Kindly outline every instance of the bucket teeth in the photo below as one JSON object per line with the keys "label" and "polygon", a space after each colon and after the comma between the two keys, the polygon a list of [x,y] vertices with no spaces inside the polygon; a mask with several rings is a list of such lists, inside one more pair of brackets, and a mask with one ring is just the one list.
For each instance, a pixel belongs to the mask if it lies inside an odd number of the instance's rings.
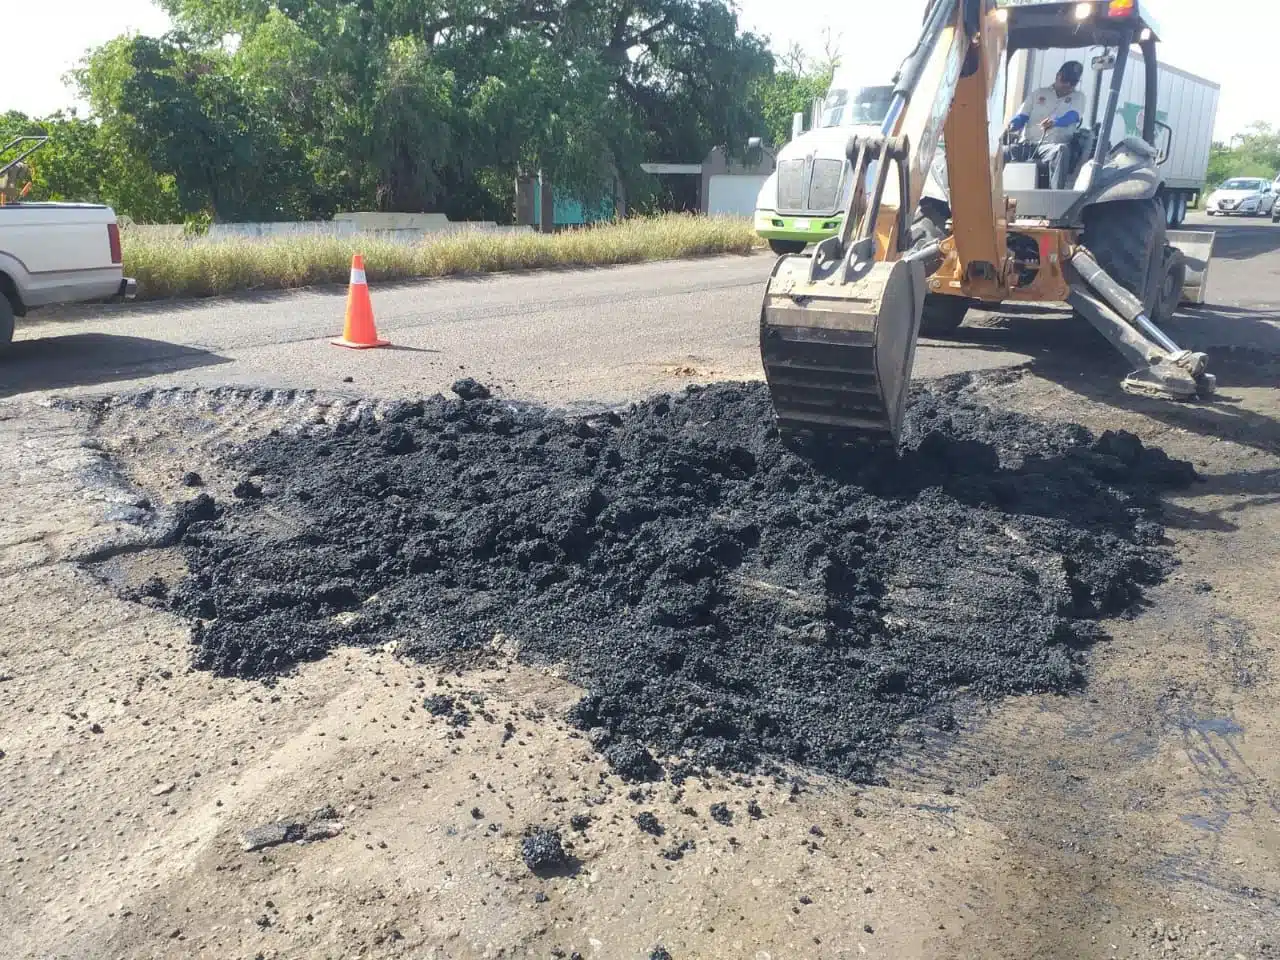
{"label": "bucket teeth", "polygon": [[843,331],[798,327],[770,327],[766,321],[762,334],[762,355],[778,427],[786,432],[811,431],[835,438],[892,443],[894,439],[890,415],[882,396],[874,364],[874,350],[863,337]]}

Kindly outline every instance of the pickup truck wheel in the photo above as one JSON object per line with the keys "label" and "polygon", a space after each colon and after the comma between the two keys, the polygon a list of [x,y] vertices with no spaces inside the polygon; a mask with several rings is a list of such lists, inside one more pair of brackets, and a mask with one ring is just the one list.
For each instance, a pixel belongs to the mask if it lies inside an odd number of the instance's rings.
{"label": "pickup truck wheel", "polygon": [[4,353],[13,339],[15,324],[15,315],[13,307],[7,296],[0,292],[0,356]]}

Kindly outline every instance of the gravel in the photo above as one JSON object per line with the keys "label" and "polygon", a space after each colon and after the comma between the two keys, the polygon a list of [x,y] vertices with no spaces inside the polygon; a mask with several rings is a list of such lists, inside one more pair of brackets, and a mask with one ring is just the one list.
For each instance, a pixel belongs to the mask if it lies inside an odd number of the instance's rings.
{"label": "gravel", "polygon": [[633,818],[637,826],[641,831],[654,836],[662,836],[665,831],[655,814],[650,811],[644,811],[637,815]]}

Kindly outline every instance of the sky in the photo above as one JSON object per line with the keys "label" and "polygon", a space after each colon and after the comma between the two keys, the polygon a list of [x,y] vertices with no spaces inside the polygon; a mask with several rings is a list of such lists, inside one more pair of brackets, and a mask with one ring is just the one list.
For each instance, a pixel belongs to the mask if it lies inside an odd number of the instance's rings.
{"label": "sky", "polygon": [[[1280,98],[1274,93],[1274,61],[1280,54],[1280,4],[1273,0],[1222,0],[1212,5],[1200,0],[1158,0],[1151,6],[1162,28],[1161,60],[1222,84],[1216,138],[1224,141],[1257,119],[1280,126]],[[36,116],[75,105],[75,92],[62,81],[88,49],[129,30],[158,35],[168,28],[167,16],[149,0],[40,0],[38,7],[42,21],[57,27],[30,32],[22,44],[9,43],[0,59],[0,111],[12,109]],[[854,57],[863,38],[883,34],[889,18],[901,19],[899,0],[736,0],[743,26],[767,37],[776,52],[785,52],[794,42],[813,54],[822,52],[824,27],[829,24],[845,60]],[[0,0],[2,7],[23,0]]]}

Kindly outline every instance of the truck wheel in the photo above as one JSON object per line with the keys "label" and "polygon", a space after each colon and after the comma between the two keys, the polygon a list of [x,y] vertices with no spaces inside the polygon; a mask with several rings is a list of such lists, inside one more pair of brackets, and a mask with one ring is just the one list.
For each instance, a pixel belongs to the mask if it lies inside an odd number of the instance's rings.
{"label": "truck wheel", "polygon": [[806,247],[806,243],[802,241],[770,239],[768,242],[770,248],[773,253],[779,256],[802,253]]}
{"label": "truck wheel", "polygon": [[1165,208],[1159,199],[1108,202],[1086,208],[1083,215],[1084,223],[1082,242],[1102,268],[1118,283],[1141,300],[1148,317],[1152,316],[1159,303],[1163,283],[1166,240]]}
{"label": "truck wheel", "polygon": [[944,338],[954,332],[962,325],[971,303],[965,297],[931,294],[926,294],[920,325],[920,335],[935,338]]}
{"label": "truck wheel", "polygon": [[12,341],[15,327],[15,313],[11,303],[6,295],[0,292],[0,356],[4,353]]}

